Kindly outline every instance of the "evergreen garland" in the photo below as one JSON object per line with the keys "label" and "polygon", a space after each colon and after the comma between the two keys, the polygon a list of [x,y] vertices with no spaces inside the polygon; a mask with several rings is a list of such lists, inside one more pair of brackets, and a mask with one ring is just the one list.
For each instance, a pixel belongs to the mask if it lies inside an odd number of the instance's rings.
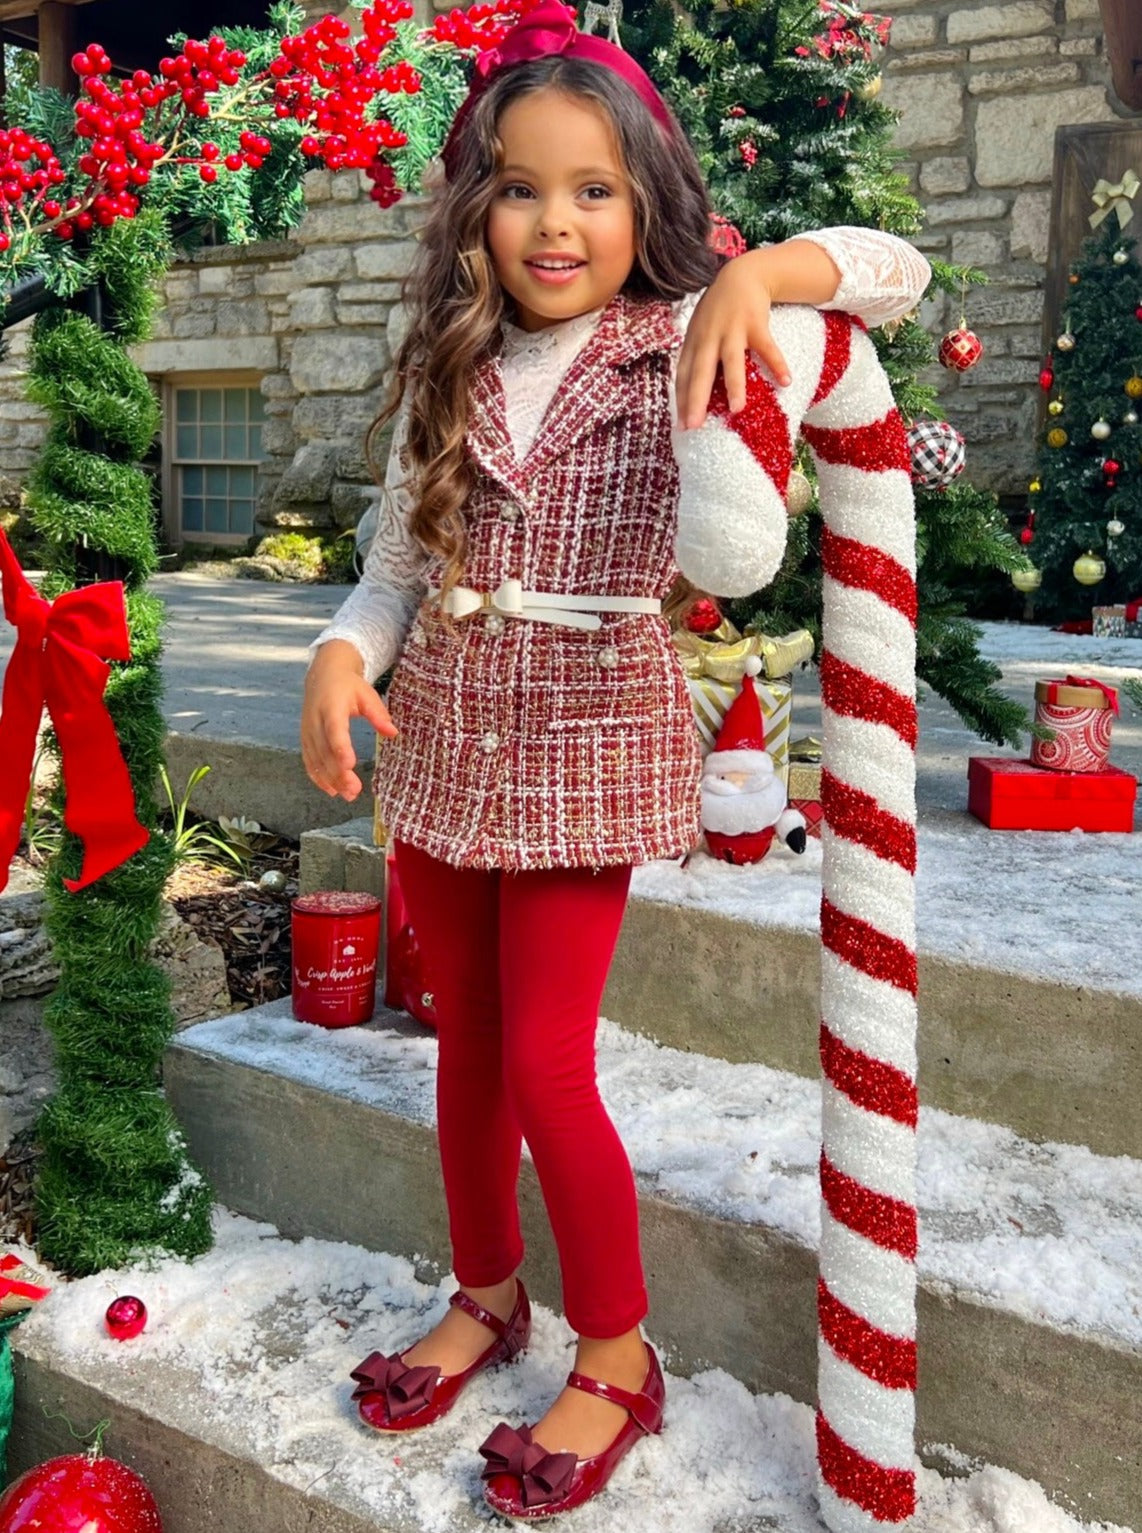
{"label": "evergreen garland", "polygon": [[[891,139],[896,117],[879,102],[879,66],[857,39],[877,18],[853,17],[852,44],[820,48],[825,9],[814,0],[695,0],[683,13],[667,0],[637,0],[624,16],[624,44],[639,58],[668,98],[698,154],[716,210],[736,225],[750,244],[779,241],[827,224],[874,225],[908,237],[922,227],[923,213],[898,170]],[[1026,710],[995,689],[1002,672],[977,653],[978,630],[965,619],[960,588],[965,570],[1010,572],[1026,563],[994,499],[960,480],[943,491],[916,490],[918,537],[918,673],[983,739],[1016,745],[1028,725]],[[821,604],[820,519],[815,509],[791,523],[787,556],[775,583],[758,595],[731,606],[734,623],[775,634],[806,627],[819,641]],[[936,413],[936,391],[917,377],[936,360],[931,339],[913,318],[873,335],[905,421]],[[959,295],[963,285],[985,280],[979,272],[933,262],[933,289]]]}
{"label": "evergreen garland", "polygon": [[82,314],[55,307],[37,317],[29,361],[29,393],[52,414],[50,436],[28,484],[31,518],[50,552],[43,594],[50,598],[75,585],[85,549],[119,559],[125,588],[132,659],[113,668],[104,694],[133,783],[139,820],[152,832],[150,842],[123,865],[79,893],[68,893],[62,880],[79,876],[83,847],[70,833],[46,874],[47,927],[62,976],[44,1014],[54,1041],[60,1087],[36,1125],[44,1153],[36,1188],[40,1250],[55,1266],[75,1276],[117,1266],[156,1250],[192,1257],[210,1247],[212,1192],[188,1159],[185,1142],[158,1084],[161,1055],[174,1030],[167,978],[148,958],[173,860],[172,843],[157,828],[155,790],[166,728],[159,708],[162,605],[141,588],[156,566],[149,480],[136,464],[158,429],[158,408],[145,376],[124,350],[148,332],[156,282],[168,257],[160,216],[149,214],[106,231],[86,254],[88,280],[95,279],[111,309],[108,330]]}

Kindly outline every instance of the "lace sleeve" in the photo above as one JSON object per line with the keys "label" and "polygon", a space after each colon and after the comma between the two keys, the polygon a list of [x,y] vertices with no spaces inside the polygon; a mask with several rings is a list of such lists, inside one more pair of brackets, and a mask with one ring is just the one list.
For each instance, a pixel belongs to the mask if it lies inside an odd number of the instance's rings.
{"label": "lace sleeve", "polygon": [[352,643],[363,657],[365,679],[375,681],[398,657],[414,617],[426,594],[425,570],[430,556],[412,536],[408,526],[414,503],[409,486],[411,468],[405,447],[407,420],[403,405],[396,420],[379,510],[377,532],[370,545],[360,581],[310,648],[310,660],[319,646],[336,638]]}
{"label": "lace sleeve", "polygon": [[838,226],[796,236],[819,245],[833,260],[841,272],[841,281],[834,298],[820,308],[842,310],[856,315],[872,328],[901,317],[919,304],[931,278],[931,270],[925,258],[906,241],[882,231],[859,227]]}

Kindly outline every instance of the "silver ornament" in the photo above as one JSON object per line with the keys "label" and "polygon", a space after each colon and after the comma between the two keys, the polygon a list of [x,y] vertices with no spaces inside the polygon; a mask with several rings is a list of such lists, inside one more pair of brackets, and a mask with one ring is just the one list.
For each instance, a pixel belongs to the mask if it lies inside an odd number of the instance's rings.
{"label": "silver ornament", "polygon": [[1119,265],[1125,265],[1129,258],[1128,253],[1124,250],[1116,250],[1112,257],[1114,264]]}
{"label": "silver ornament", "polygon": [[1069,352],[1073,350],[1076,343],[1074,336],[1069,330],[1057,338],[1056,346],[1059,350],[1065,352]]}
{"label": "silver ornament", "polygon": [[1123,424],[1130,425],[1136,425],[1139,419],[1138,414],[1132,409],[1128,409],[1122,417]]}
{"label": "silver ornament", "polygon": [[1125,529],[1124,525],[1119,519],[1114,519],[1108,522],[1106,530],[1109,538],[1116,538],[1122,535]]}
{"label": "silver ornament", "polygon": [[287,875],[280,870],[269,869],[262,874],[258,881],[258,887],[271,892],[280,892],[284,890],[288,882]]}
{"label": "silver ornament", "polygon": [[1103,419],[1099,419],[1091,426],[1091,435],[1095,440],[1104,441],[1110,437],[1112,428],[1108,422]]}

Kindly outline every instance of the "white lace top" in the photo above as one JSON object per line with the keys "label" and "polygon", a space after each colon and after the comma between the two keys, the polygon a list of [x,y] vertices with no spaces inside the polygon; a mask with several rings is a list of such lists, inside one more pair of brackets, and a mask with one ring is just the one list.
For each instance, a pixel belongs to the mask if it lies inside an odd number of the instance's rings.
{"label": "white lace top", "polygon": [[[429,556],[408,530],[414,502],[410,465],[405,450],[405,416],[398,412],[379,510],[377,531],[368,552],[361,580],[310,648],[311,659],[318,646],[333,639],[347,640],[363,655],[366,679],[375,680],[395,661],[427,589],[423,574]],[[871,328],[904,315],[918,303],[930,280],[930,268],[922,255],[900,238],[872,229],[839,227],[797,236],[822,246],[842,275],[834,298],[820,307],[855,313]],[[599,322],[601,309],[544,330],[529,333],[505,322],[501,364],[507,422],[517,457],[525,456],[565,375]],[[674,306],[679,328],[684,335],[702,293],[695,293]]]}

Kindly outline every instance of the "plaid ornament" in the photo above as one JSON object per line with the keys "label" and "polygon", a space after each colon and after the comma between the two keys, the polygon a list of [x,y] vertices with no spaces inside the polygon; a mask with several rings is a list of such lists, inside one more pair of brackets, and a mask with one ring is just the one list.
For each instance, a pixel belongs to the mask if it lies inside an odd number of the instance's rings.
{"label": "plaid ornament", "polygon": [[949,485],[963,470],[966,460],[965,440],[962,434],[947,422],[926,420],[915,423],[906,434],[911,460],[911,476],[914,483],[928,489],[942,489]]}

